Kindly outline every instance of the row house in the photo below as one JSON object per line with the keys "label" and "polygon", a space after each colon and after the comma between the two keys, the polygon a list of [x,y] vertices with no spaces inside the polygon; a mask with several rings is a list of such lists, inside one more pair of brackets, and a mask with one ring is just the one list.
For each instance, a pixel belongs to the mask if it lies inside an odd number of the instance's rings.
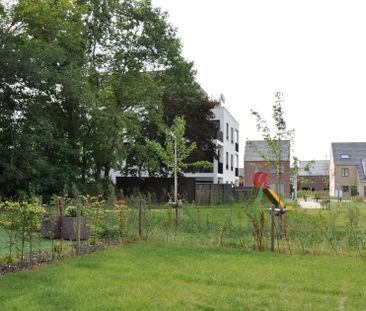
{"label": "row house", "polygon": [[364,198],[366,197],[366,142],[340,142],[331,144],[331,152],[329,174],[330,195],[333,196],[341,197],[360,196]]}
{"label": "row house", "polygon": [[299,161],[299,169],[297,179],[297,190],[320,191],[325,191],[329,190],[329,160],[318,160],[314,161]]}
{"label": "row house", "polygon": [[[253,187],[253,175],[259,171],[266,171],[269,173],[267,180],[269,187],[288,199],[289,198],[291,189],[290,182],[290,143],[288,140],[278,141],[278,148],[275,153],[269,146],[267,142],[263,140],[248,140],[245,147],[244,162],[244,186]],[[279,175],[277,170],[279,167]]]}

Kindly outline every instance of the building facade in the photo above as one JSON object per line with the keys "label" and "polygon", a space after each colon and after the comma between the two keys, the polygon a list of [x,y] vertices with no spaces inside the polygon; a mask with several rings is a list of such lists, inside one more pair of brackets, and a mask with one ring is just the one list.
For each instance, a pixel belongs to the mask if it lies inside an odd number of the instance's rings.
{"label": "building facade", "polygon": [[[270,188],[281,194],[281,195],[289,199],[291,190],[290,181],[290,141],[284,141],[278,142],[280,152],[274,154],[273,150],[269,147],[266,141],[262,140],[258,140],[256,141],[248,141],[246,142],[244,158],[244,186],[253,186],[253,175],[259,171],[267,171],[269,174],[267,178],[267,182]],[[281,168],[279,174],[277,174],[277,167]]]}
{"label": "building facade", "polygon": [[299,166],[299,170],[297,178],[297,190],[322,191],[329,191],[329,160],[317,160],[315,161],[300,161]]}
{"label": "building facade", "polygon": [[220,103],[212,109],[214,116],[214,122],[216,122],[218,126],[218,130],[214,142],[216,146],[218,159],[213,159],[213,167],[210,169],[203,172],[195,173],[183,173],[187,177],[191,177],[196,178],[196,182],[201,183],[220,183],[231,184],[239,186],[239,124],[225,106]]}
{"label": "building facade", "polygon": [[366,197],[366,142],[352,142],[348,143],[331,143],[331,152],[329,174],[329,186],[330,196],[343,197],[360,196],[364,198]]}

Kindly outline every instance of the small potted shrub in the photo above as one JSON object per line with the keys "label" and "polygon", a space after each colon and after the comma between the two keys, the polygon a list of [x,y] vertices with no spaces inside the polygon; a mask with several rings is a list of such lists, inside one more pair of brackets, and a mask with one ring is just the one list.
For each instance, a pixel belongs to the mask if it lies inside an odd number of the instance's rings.
{"label": "small potted shrub", "polygon": [[[70,240],[77,240],[77,207],[70,204],[65,210],[64,216],[62,220],[61,229],[61,234],[63,239]],[[80,240],[84,240],[88,239],[90,235],[89,220],[84,214],[84,211],[81,207],[80,228]]]}

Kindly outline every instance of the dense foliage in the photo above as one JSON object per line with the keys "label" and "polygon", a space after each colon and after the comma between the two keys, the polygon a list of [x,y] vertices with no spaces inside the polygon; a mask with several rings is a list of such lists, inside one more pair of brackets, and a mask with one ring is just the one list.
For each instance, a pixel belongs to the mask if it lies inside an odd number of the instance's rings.
{"label": "dense foliage", "polygon": [[[188,142],[197,142],[197,149],[192,156],[198,158],[211,157],[215,151],[211,141],[216,129],[210,121],[212,103],[196,82],[192,63],[186,61],[181,54],[181,44],[176,35],[176,31],[167,21],[167,15],[147,0],[140,1],[134,0],[59,0],[50,2],[45,0],[21,0],[14,2],[0,1],[0,195],[19,195],[33,193],[63,193],[66,186],[76,183],[81,188],[87,184],[100,182],[101,178],[108,176],[111,169],[124,169],[124,173],[139,176],[143,170],[153,175],[164,173],[164,167],[154,151],[145,147],[145,138],[163,142],[165,128],[170,126],[177,115],[185,116]],[[206,131],[196,131],[197,126]]]}

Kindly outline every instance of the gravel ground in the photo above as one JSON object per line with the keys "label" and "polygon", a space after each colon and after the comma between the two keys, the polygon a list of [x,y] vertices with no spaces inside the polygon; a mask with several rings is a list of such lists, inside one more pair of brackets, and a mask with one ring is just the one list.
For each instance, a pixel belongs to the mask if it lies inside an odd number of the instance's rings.
{"label": "gravel ground", "polygon": [[307,199],[309,200],[306,201],[302,199],[301,199],[297,202],[300,204],[301,208],[322,208],[321,204],[318,202],[311,200]]}

